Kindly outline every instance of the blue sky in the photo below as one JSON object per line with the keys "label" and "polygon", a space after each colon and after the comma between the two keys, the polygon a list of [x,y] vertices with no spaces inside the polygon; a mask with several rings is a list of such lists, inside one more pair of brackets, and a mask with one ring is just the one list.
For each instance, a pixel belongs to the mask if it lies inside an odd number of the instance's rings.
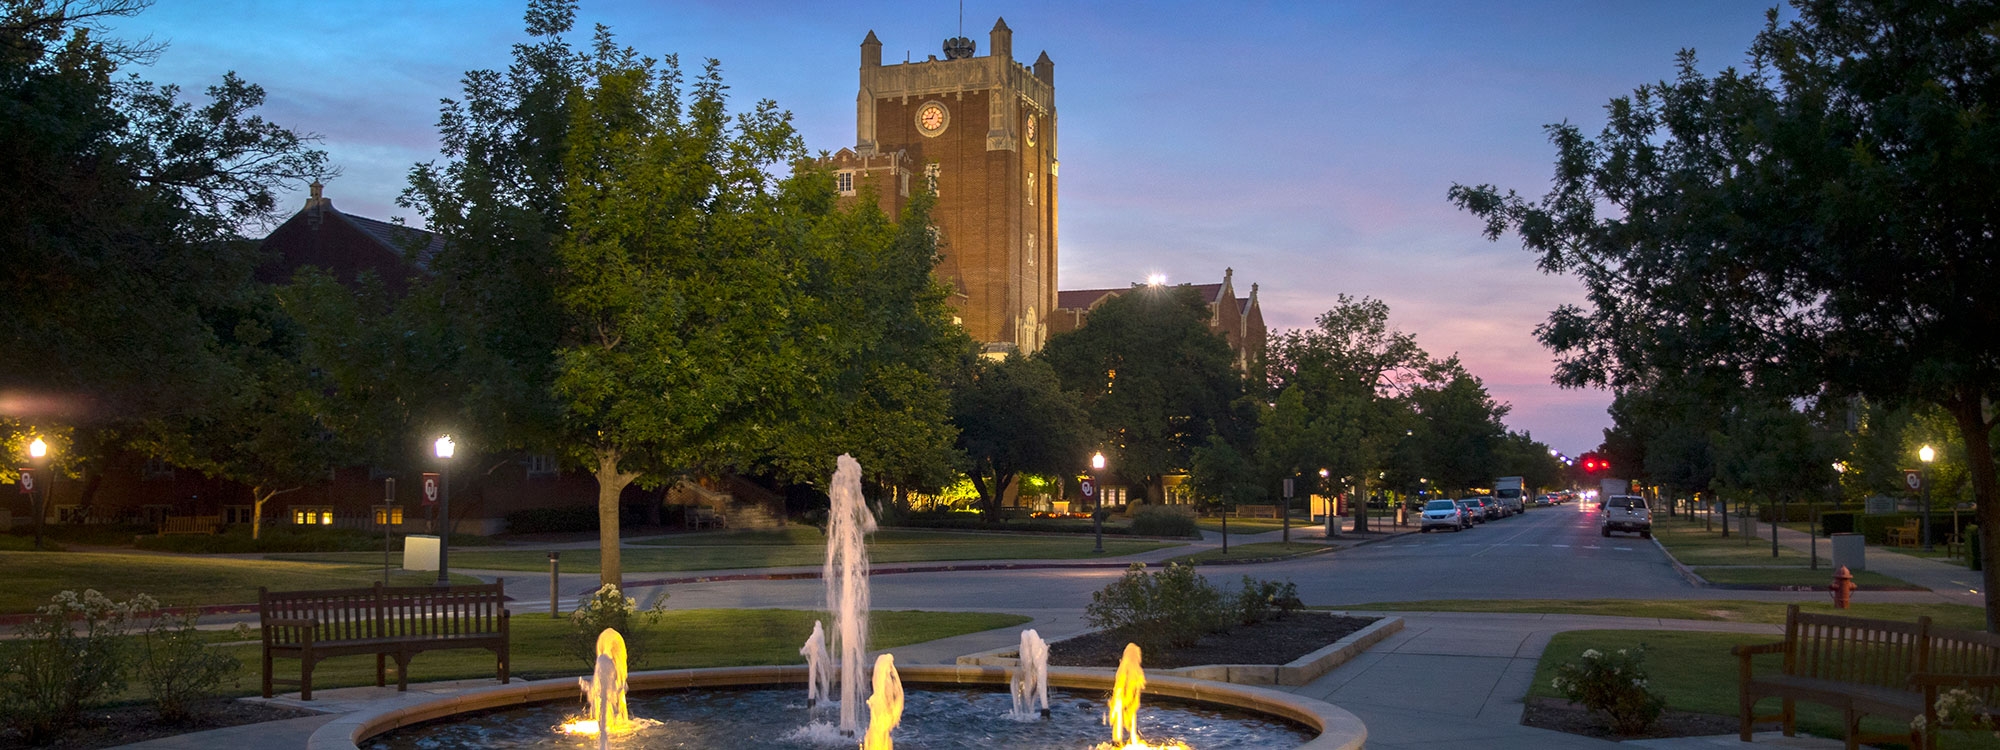
{"label": "blue sky", "polygon": [[[1493,183],[1537,196],[1548,186],[1554,158],[1542,126],[1567,120],[1595,132],[1608,99],[1672,74],[1676,51],[1694,47],[1708,71],[1739,64],[1769,5],[1749,1],[1500,0],[1492,2],[1005,2],[966,0],[963,29],[983,54],[996,16],[1014,29],[1014,57],[1027,64],[1045,49],[1056,65],[1061,169],[1061,288],[1117,287],[1160,271],[1176,282],[1216,282],[1231,265],[1240,290],[1255,282],[1271,329],[1307,326],[1342,293],[1385,299],[1397,324],[1435,354],[1457,353],[1498,399],[1514,407],[1507,423],[1574,455],[1600,442],[1609,393],[1549,385],[1551,357],[1531,331],[1557,305],[1582,299],[1575,281],[1542,275],[1516,240],[1484,241],[1477,222],[1444,202],[1451,183]],[[523,2],[163,0],[144,14],[115,23],[116,33],[170,44],[145,77],[197,91],[231,69],[269,91],[268,118],[316,134],[344,174],[326,189],[342,210],[379,218],[408,214],[393,204],[411,164],[435,158],[438,101],[455,95],[464,70],[505,67],[510,45],[522,39]],[[830,151],[852,145],[859,41],[872,29],[882,41],[884,62],[926,58],[960,30],[957,2],[583,1],[581,22],[608,24],[623,42],[651,55],[678,54],[689,68],[716,57],[739,108],[767,98],[793,113],[810,149]]]}

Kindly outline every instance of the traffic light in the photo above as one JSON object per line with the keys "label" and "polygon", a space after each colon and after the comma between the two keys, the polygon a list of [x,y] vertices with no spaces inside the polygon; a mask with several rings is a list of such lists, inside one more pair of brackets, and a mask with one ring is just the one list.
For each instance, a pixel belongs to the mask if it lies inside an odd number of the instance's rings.
{"label": "traffic light", "polygon": [[1579,460],[1579,464],[1585,473],[1591,474],[1610,470],[1610,463],[1596,453],[1584,453]]}

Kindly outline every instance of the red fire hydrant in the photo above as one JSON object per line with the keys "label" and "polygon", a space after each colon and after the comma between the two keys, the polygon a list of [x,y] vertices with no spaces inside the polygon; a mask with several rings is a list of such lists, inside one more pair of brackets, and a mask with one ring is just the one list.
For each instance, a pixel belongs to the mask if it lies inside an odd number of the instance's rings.
{"label": "red fire hydrant", "polygon": [[1841,566],[1836,573],[1831,587],[1832,595],[1836,608],[1843,609],[1848,608],[1851,598],[1851,593],[1858,587],[1853,582],[1853,575],[1846,566]]}

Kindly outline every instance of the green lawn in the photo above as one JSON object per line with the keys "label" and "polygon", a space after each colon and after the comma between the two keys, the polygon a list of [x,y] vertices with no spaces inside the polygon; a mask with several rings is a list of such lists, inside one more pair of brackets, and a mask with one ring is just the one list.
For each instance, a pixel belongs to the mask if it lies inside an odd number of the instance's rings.
{"label": "green lawn", "polygon": [[1266,543],[1230,544],[1227,554],[1218,548],[1172,558],[1171,562],[1202,564],[1216,561],[1266,559],[1291,556],[1327,550],[1327,545],[1316,542],[1264,542]]}
{"label": "green lawn", "polygon": [[[802,663],[798,651],[822,612],[754,609],[750,610],[668,610],[660,624],[648,627],[642,642],[646,649],[630,666],[633,670],[788,664]],[[1032,618],[1010,614],[876,610],[870,614],[870,648],[888,648],[1023,624]],[[590,665],[566,653],[565,636],[571,631],[567,621],[517,611],[511,619],[512,675],[522,680],[589,674]],[[412,661],[410,681],[418,682],[495,676],[492,654],[479,649],[424,652]],[[326,659],[314,670],[315,689],[374,684],[374,657],[361,655]],[[225,689],[232,695],[253,695],[259,690],[259,644],[237,642],[218,646],[235,656],[243,663],[237,684]],[[277,659],[275,675],[295,679],[300,671],[296,660]],[[135,700],[144,696],[131,684],[122,699]],[[0,655],[12,645],[0,641]]]}
{"label": "green lawn", "polygon": [[[648,541],[645,546],[626,547],[621,554],[625,573],[710,570],[821,565],[825,559],[825,542],[817,530],[809,528],[762,532],[736,532],[711,536],[695,535]],[[1027,536],[886,530],[869,539],[868,554],[873,564],[908,562],[965,561],[1008,559],[1077,559],[1126,555],[1180,545],[1172,542],[1105,538],[1103,554],[1094,554],[1091,536]],[[539,549],[485,549],[452,550],[452,564],[467,569],[516,570],[547,570],[547,553]],[[564,550],[561,562],[563,572],[596,573],[599,557],[596,550]],[[369,559],[367,553],[330,553],[275,556],[271,559],[356,563]]]}
{"label": "green lawn", "polygon": [[[1780,624],[1785,619],[1786,603],[1732,600],[1629,600],[1613,599],[1567,600],[1531,599],[1527,600],[1428,600],[1314,607],[1318,609],[1369,611],[1428,611],[1569,614]],[[1800,602],[1803,611],[1837,613],[1866,618],[1913,621],[1920,616],[1930,616],[1938,626],[1974,630],[1984,630],[1984,610],[1978,607],[1939,603],[1888,604],[1884,603],[1854,603],[1848,610],[1835,610],[1829,602]]]}
{"label": "green lawn", "polygon": [[[1668,521],[1656,518],[1653,530],[1655,536],[1677,560],[1688,566],[1719,565],[1807,565],[1810,559],[1808,554],[1780,545],[1778,557],[1772,557],[1769,537],[1747,537],[1733,533],[1725,539],[1719,531],[1704,531],[1702,525],[1677,519]],[[1830,546],[1822,552],[1822,563],[1830,554]],[[1768,534],[1768,527],[1759,527],[1762,533]]]}
{"label": "green lawn", "polygon": [[[1230,518],[1227,522],[1228,531],[1232,534],[1239,533],[1260,533],[1282,529],[1284,523],[1279,519],[1249,518]],[[1222,532],[1223,528],[1222,519],[1211,517],[1197,518],[1197,526],[1206,531]],[[1293,528],[1315,525],[1312,521],[1294,517],[1291,524]]]}
{"label": "green lawn", "polygon": [[[0,586],[0,613],[28,613],[62,590],[95,589],[119,601],[144,592],[167,606],[255,603],[259,585],[278,590],[335,588],[365,586],[381,580],[380,553],[374,553],[373,564],[334,564],[116,553],[0,552],[0,571],[5,571],[6,586]],[[391,584],[412,585],[435,581],[435,573],[397,571],[392,575]],[[454,576],[455,582],[476,583],[474,577]]]}
{"label": "green lawn", "polygon": [[[1696,633],[1661,631],[1598,630],[1565,632],[1555,635],[1541,658],[1529,696],[1560,698],[1550,685],[1556,665],[1579,660],[1583,650],[1592,649],[1609,652],[1642,644],[1647,648],[1644,664],[1651,687],[1665,698],[1669,710],[1736,716],[1738,660],[1728,652],[1732,645],[1772,642],[1776,639],[1769,635]],[[1839,711],[1817,704],[1800,702],[1796,705],[1799,730],[1822,737],[1841,738]],[[1959,734],[1944,737],[1939,747],[1951,750],[1994,747],[1992,736]],[[1908,730],[1897,720],[1870,717],[1864,724],[1865,731],[1889,733]],[[1775,673],[1780,667],[1781,654],[1760,655],[1754,663],[1758,674]],[[1776,699],[1759,704],[1762,712],[1776,713]]]}
{"label": "green lawn", "polygon": [[[1831,583],[1834,572],[1828,564],[1817,570],[1799,567],[1695,567],[1695,572],[1712,583],[1725,584],[1828,587]],[[1863,591],[1870,587],[1909,587],[1913,585],[1903,580],[1874,571],[1853,572],[1855,582]]]}

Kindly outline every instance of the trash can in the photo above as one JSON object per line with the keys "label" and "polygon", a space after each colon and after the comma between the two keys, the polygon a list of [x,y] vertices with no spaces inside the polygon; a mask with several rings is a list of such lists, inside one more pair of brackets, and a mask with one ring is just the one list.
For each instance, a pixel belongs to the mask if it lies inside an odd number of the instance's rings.
{"label": "trash can", "polygon": [[1832,563],[1836,570],[1841,567],[1846,567],[1851,573],[1866,570],[1865,557],[1865,537],[1862,533],[1836,533],[1829,536],[1832,546]]}

